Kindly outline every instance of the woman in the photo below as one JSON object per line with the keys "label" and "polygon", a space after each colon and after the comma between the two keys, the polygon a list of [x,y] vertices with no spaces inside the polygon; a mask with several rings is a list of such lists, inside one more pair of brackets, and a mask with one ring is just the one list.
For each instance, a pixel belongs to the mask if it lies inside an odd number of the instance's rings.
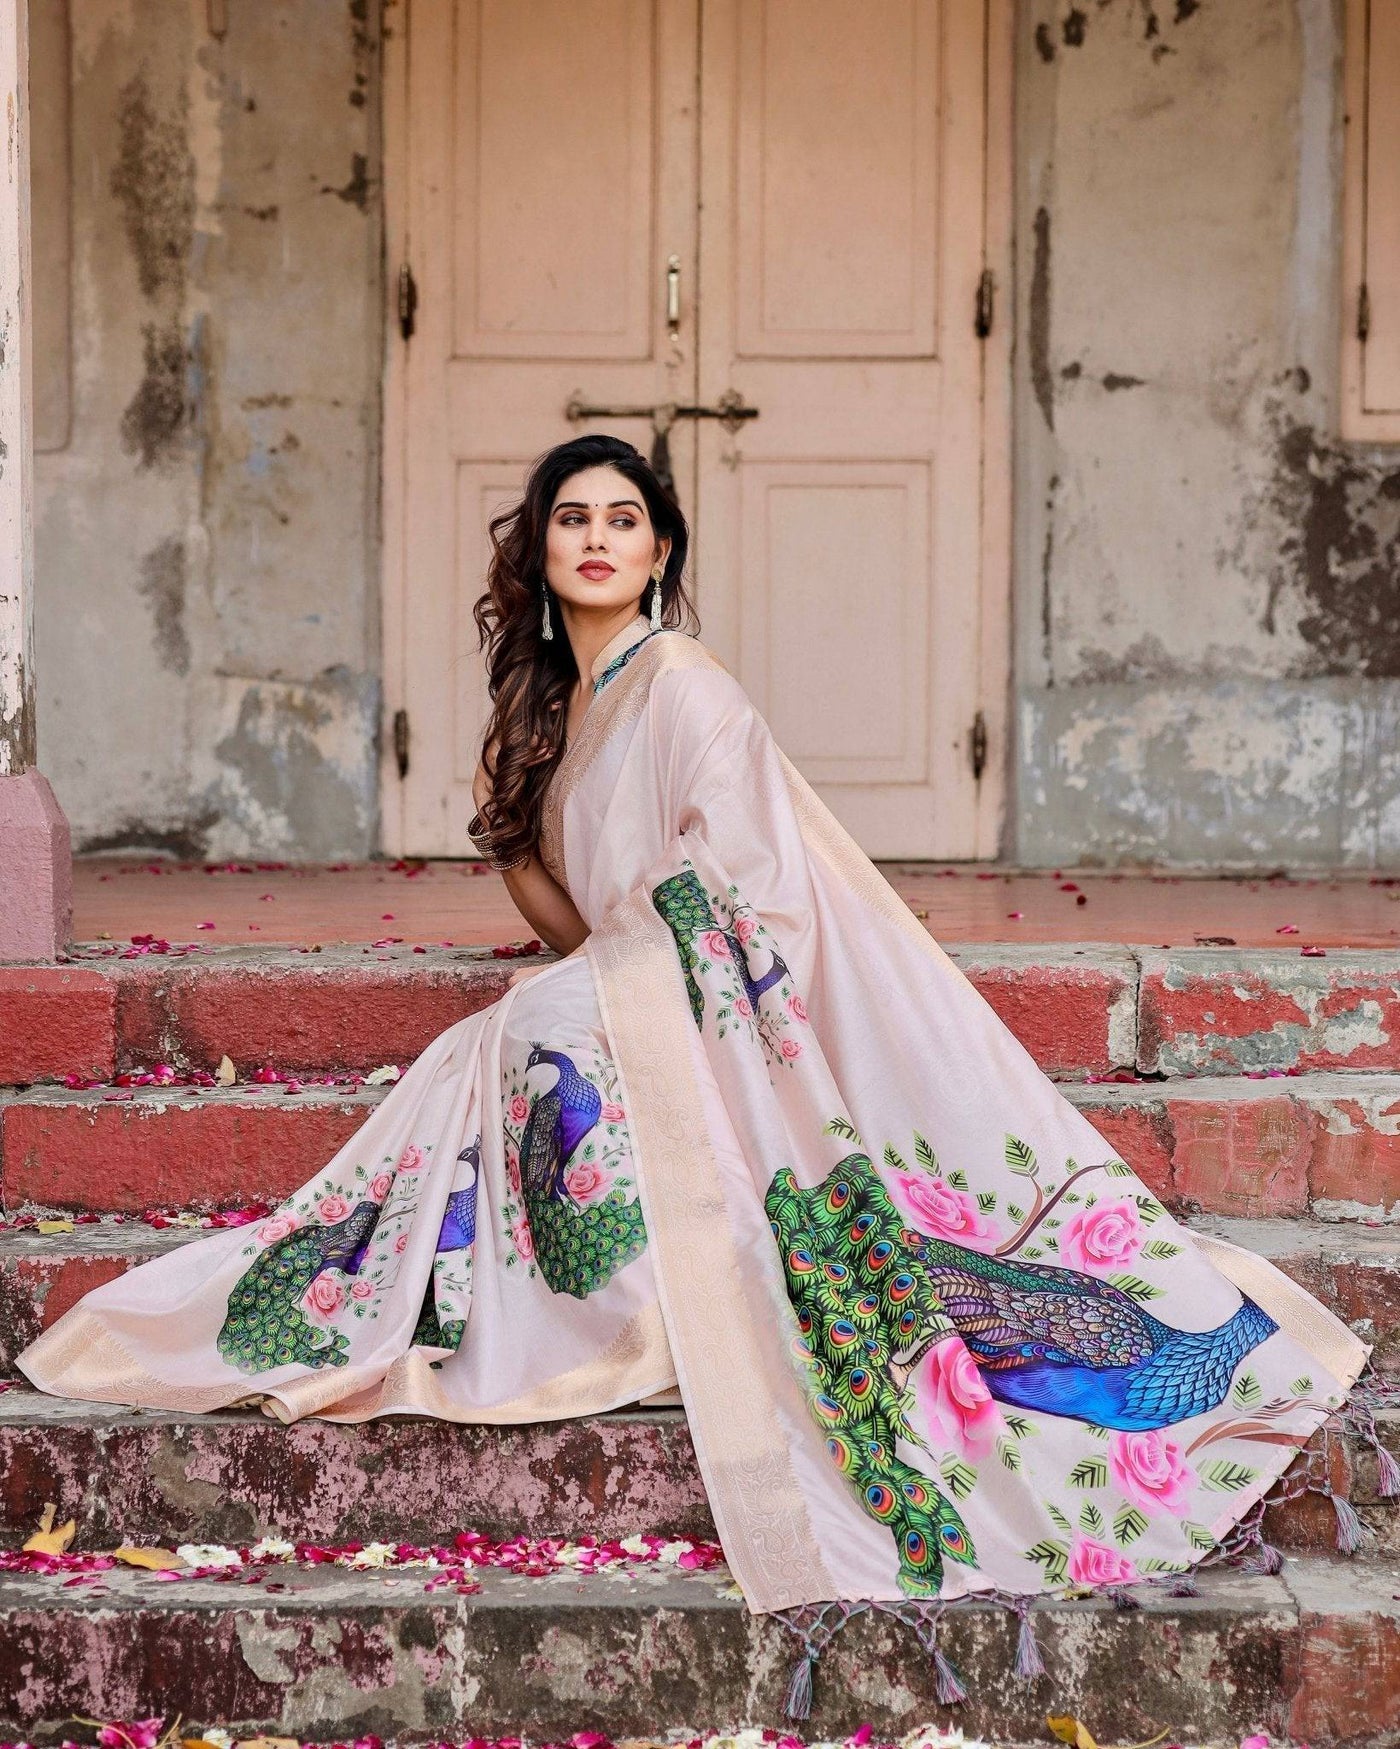
{"label": "woman", "polygon": [[[612,437],[584,437],[541,457],[517,509],[495,521],[487,595],[476,605],[493,701],[472,829],[533,929],[563,956],[433,1042],[328,1167],[254,1231],[219,1232],[92,1291],[19,1361],[37,1387],[71,1396],[207,1410],[256,1394],[271,1415],[354,1421],[399,1411],[498,1423],[597,1413],[679,1387],[726,1556],[752,1610],[778,1612],[804,1639],[789,1703],[801,1715],[830,1615],[883,1606],[915,1620],[929,1643],[943,1605],[974,1593],[1016,1606],[1062,1585],[1116,1586],[1181,1574],[1232,1534],[1310,1435],[1342,1406],[1369,1352],[1347,1328],[1263,1260],[1182,1229],[1051,1082],[930,938],[779,751],[735,679],[684,629],[687,529],[677,505],[636,451]],[[957,1698],[956,1677],[940,1659],[941,1693]],[[1038,1668],[1023,1632],[1019,1668]]]}

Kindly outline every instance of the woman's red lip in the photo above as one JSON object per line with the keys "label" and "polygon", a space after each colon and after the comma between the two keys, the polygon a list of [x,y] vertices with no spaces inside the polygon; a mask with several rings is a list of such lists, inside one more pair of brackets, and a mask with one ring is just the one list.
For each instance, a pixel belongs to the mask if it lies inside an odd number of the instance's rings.
{"label": "woman's red lip", "polygon": [[615,568],[603,562],[588,562],[577,567],[579,572],[586,575],[591,572],[598,572],[610,575],[614,573]]}

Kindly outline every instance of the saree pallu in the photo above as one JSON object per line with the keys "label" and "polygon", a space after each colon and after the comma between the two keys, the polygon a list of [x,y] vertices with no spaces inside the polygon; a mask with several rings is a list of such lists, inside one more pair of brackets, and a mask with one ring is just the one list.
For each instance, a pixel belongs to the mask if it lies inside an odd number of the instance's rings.
{"label": "saree pallu", "polygon": [[398,1412],[507,1423],[596,1413],[679,1388],[726,1558],[751,1610],[777,1613],[805,1639],[791,1709],[801,1714],[826,1607],[888,1607],[928,1628],[945,1605],[977,1594],[1020,1606],[1043,1591],[1174,1582],[1233,1535],[1314,1431],[1341,1410],[1370,1351],[1349,1329],[1265,1260],[1183,1228],[1052,1082],[922,927],[789,763],[737,682],[698,641],[638,620],[607,651],[600,685],[549,787],[539,851],[591,929],[582,947],[435,1039],[321,1174],[253,1231],[233,1229],[190,1244],[90,1293],[19,1357],[32,1383],[55,1394],[197,1411],[256,1397],[270,1415],[354,1421]]}

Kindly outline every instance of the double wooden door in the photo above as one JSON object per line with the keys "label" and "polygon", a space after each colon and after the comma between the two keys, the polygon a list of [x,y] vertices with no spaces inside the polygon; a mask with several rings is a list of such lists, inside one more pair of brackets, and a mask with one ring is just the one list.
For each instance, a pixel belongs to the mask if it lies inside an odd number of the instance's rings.
{"label": "double wooden door", "polygon": [[402,854],[461,855],[487,698],[470,610],[484,583],[487,517],[518,494],[527,462],[571,433],[608,429],[649,450],[653,407],[714,408],[670,427],[670,464],[693,532],[692,573],[703,638],[741,680],[788,753],[870,854],[895,858],[994,855],[1001,803],[1006,679],[1005,320],[996,305],[1003,141],[1003,0],[401,0],[397,0],[387,150],[390,246],[401,255],[402,324],[390,341],[386,443],[386,848]]}

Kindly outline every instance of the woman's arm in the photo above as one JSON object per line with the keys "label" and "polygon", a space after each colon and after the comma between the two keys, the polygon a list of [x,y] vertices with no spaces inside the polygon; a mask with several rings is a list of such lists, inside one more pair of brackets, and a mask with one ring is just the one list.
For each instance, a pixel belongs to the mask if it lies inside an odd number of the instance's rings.
{"label": "woman's arm", "polygon": [[[567,955],[579,946],[588,934],[588,929],[569,896],[548,871],[536,852],[516,868],[501,871],[507,890],[532,932],[558,954]],[[479,810],[492,793],[483,755],[474,777],[473,792],[475,804]]]}

